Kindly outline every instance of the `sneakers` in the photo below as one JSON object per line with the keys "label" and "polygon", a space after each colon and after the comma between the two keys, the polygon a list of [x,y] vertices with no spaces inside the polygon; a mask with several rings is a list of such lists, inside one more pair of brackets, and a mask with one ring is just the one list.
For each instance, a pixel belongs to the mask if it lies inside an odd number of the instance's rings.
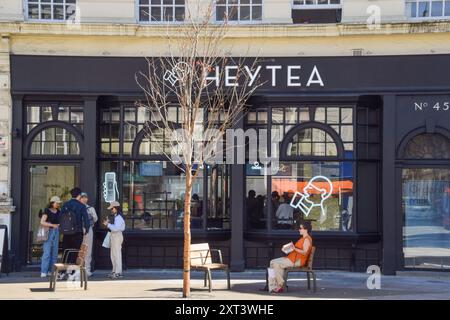
{"label": "sneakers", "polygon": [[45,273],[41,273],[40,276],[42,278],[46,278],[47,276],[47,274]]}
{"label": "sneakers", "polygon": [[118,279],[124,278],[123,277],[123,275],[119,273],[115,273],[113,272],[108,275],[106,276],[109,278],[113,280]]}
{"label": "sneakers", "polygon": [[273,293],[282,293],[284,291],[282,287],[278,287],[280,288],[273,289],[272,292]]}

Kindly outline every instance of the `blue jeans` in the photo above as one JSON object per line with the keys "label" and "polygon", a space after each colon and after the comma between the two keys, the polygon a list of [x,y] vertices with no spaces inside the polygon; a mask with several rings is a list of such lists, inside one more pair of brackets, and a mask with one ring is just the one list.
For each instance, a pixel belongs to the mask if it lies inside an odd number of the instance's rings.
{"label": "blue jeans", "polygon": [[41,260],[41,273],[47,273],[52,271],[53,264],[57,262],[58,254],[59,236],[59,232],[58,228],[50,228],[48,236],[48,240],[43,243],[43,254]]}

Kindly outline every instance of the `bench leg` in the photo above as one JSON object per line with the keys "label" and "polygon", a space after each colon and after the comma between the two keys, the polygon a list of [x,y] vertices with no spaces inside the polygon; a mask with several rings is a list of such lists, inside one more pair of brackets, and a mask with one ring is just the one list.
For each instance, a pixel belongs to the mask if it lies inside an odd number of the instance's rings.
{"label": "bench leg", "polygon": [[286,291],[287,293],[288,289],[287,283],[288,277],[288,273],[289,273],[288,271],[284,271],[283,278],[284,278],[283,289],[287,290]]}
{"label": "bench leg", "polygon": [[83,269],[80,268],[79,272],[80,278],[80,288],[84,287],[83,286],[83,284],[84,278]]}
{"label": "bench leg", "polygon": [[53,292],[54,291],[56,290],[56,285],[58,272],[55,267],[55,269],[53,271],[51,279],[51,286],[50,286]]}
{"label": "bench leg", "polygon": [[266,283],[264,290],[266,291],[269,291],[268,278],[268,271],[266,267],[266,269],[265,277]]}
{"label": "bench leg", "polygon": [[230,272],[229,268],[226,269],[227,281],[227,287],[229,291],[231,289],[230,276]]}
{"label": "bench leg", "polygon": [[315,272],[312,272],[313,278],[313,291],[316,292],[316,276]]}
{"label": "bench leg", "polygon": [[211,270],[209,269],[207,270],[209,285],[209,292],[212,292],[212,285],[211,274]]}
{"label": "bench leg", "polygon": [[87,274],[86,270],[83,271],[84,283],[84,290],[87,290]]}
{"label": "bench leg", "polygon": [[205,271],[204,274],[204,287],[207,287],[207,271]]}
{"label": "bench leg", "polygon": [[309,291],[310,288],[310,272],[307,271],[306,274],[307,272],[307,287]]}

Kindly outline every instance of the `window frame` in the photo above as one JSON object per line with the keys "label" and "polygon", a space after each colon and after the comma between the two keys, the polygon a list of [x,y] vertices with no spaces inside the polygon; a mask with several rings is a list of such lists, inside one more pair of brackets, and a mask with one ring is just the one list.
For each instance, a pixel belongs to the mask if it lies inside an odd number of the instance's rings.
{"label": "window frame", "polygon": [[[450,18],[450,13],[449,15],[445,15],[445,8],[447,1],[450,8],[450,1],[448,0],[439,0],[442,1],[442,15],[438,16],[433,16],[431,15],[432,11],[432,2],[439,2],[435,0],[405,0],[405,15],[406,19],[413,21],[435,20],[449,20]],[[430,6],[429,16],[424,17],[420,16],[419,15],[419,3],[421,2],[427,2]],[[410,3],[415,3],[416,5],[416,16],[414,17],[410,16],[410,12],[408,9],[407,4]]]}
{"label": "window frame", "polygon": [[[295,1],[297,0],[292,0],[292,9],[298,10],[299,9],[305,10],[309,9],[313,10],[314,9],[342,9],[344,0],[340,0],[340,4],[329,4],[330,0],[328,0],[328,4],[295,4]],[[314,0],[316,1],[318,0]]]}
{"label": "window frame", "polygon": [[[60,4],[56,4],[63,6],[64,14],[64,18],[62,19],[53,19],[55,18],[48,19],[44,19],[40,18],[41,7],[42,3],[41,0],[23,0],[23,10],[25,21],[33,22],[56,23],[67,23],[67,21],[71,21],[72,20],[66,18],[67,13],[66,11],[66,7],[70,5],[74,5],[75,7],[75,13],[71,13],[76,15],[78,8],[77,1],[79,0],[73,0],[76,2],[72,4],[73,3],[66,4],[66,0],[65,0]],[[29,2],[36,2],[31,4],[37,4],[38,6],[38,12],[39,18],[30,18],[29,13]],[[55,6],[54,0],[50,0],[49,4],[48,2],[43,4],[51,6],[51,12],[52,18],[54,13],[53,10],[54,4]]]}
{"label": "window frame", "polygon": [[[185,1],[184,5],[176,5],[174,0],[173,5],[164,5],[162,1],[159,7],[161,8],[167,7],[171,7],[174,9],[173,14],[173,18],[174,20],[170,21],[164,20],[162,19],[158,21],[152,21],[150,16],[148,21],[144,21],[140,20],[140,8],[143,7],[149,8],[153,5],[151,5],[151,0],[149,0],[149,4],[147,5],[142,5],[140,4],[140,0],[135,0],[135,15],[137,24],[148,25],[154,25],[167,24],[180,25],[186,23],[186,9],[187,7],[186,2],[190,0],[185,0]],[[176,20],[175,19],[175,8],[179,7],[177,8],[181,7],[184,8],[184,16],[185,14],[184,20],[180,21]],[[163,12],[161,12],[161,17],[163,17]]]}
{"label": "window frame", "polygon": [[[238,19],[236,20],[227,20],[227,24],[232,25],[247,24],[251,25],[252,24],[260,24],[264,22],[263,15],[263,11],[265,4],[265,0],[261,0],[261,4],[257,4],[249,3],[248,5],[250,8],[250,19],[248,20],[240,20],[240,8],[241,6],[240,1],[242,0],[238,0],[238,4],[236,5],[238,8]],[[252,19],[253,6],[256,6],[261,7],[261,19],[259,20]],[[214,17],[213,22],[217,24],[223,23],[226,20],[222,19],[221,20],[217,19],[217,0],[214,0],[214,9],[213,13]],[[230,0],[225,0],[227,4],[223,5],[219,5],[220,7],[224,7],[226,8],[226,12],[228,12],[228,5],[229,7],[228,1]]]}

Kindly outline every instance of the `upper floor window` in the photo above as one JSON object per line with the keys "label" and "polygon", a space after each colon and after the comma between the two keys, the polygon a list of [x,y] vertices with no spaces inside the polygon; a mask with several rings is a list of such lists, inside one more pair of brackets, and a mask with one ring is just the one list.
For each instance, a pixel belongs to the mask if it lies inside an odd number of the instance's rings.
{"label": "upper floor window", "polygon": [[58,21],[62,20],[66,20],[75,15],[76,11],[76,0],[27,0],[27,7],[28,19],[37,20],[54,20]]}
{"label": "upper floor window", "polygon": [[262,0],[216,0],[216,21],[222,21],[226,20],[231,21],[262,21]]}
{"label": "upper floor window", "polygon": [[406,16],[410,18],[433,18],[446,17],[450,17],[450,0],[442,1],[435,1],[407,0],[406,3]]}
{"label": "upper floor window", "polygon": [[139,6],[139,22],[180,22],[185,20],[185,0],[138,0]]}
{"label": "upper floor window", "polygon": [[328,9],[331,7],[336,8],[340,8],[341,6],[341,0],[294,0],[293,3],[294,8],[299,7],[297,8],[306,9],[318,9],[322,8],[324,9]]}
{"label": "upper floor window", "polygon": [[341,0],[293,0],[292,11],[292,18],[294,24],[321,23],[339,23],[342,17],[342,13]]}

